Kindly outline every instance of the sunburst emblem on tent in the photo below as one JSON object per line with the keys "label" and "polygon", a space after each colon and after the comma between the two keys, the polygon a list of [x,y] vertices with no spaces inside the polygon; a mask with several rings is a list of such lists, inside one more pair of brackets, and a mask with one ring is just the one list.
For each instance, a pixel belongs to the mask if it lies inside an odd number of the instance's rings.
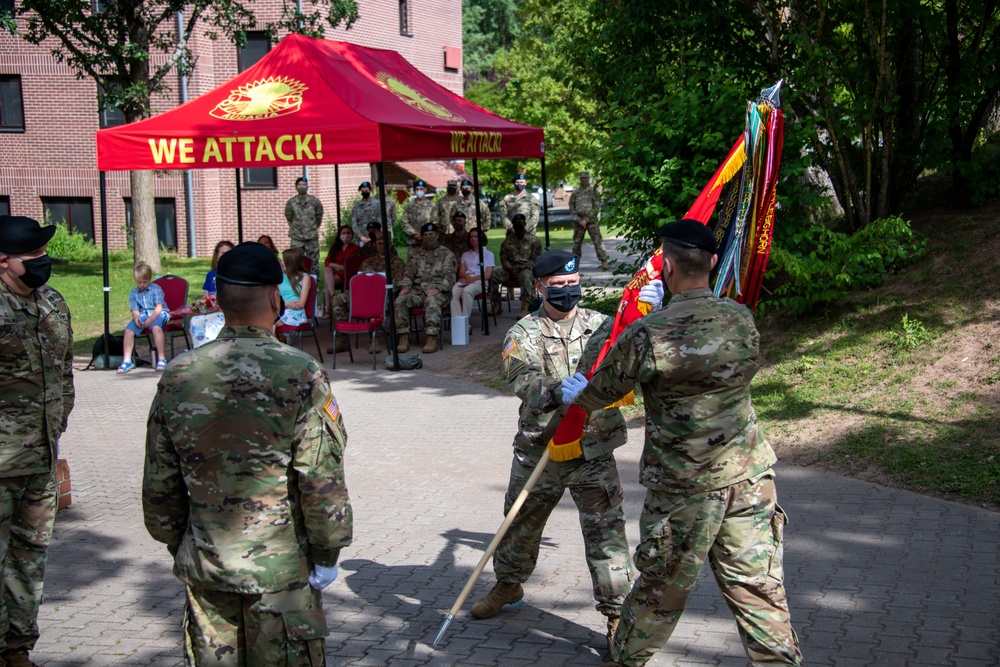
{"label": "sunburst emblem on tent", "polygon": [[451,112],[443,106],[431,100],[410,86],[385,72],[379,72],[376,77],[381,86],[398,97],[404,103],[421,112],[439,119],[459,123],[465,123],[464,118]]}
{"label": "sunburst emblem on tent", "polygon": [[210,112],[211,116],[221,119],[242,121],[259,120],[283,116],[295,113],[300,110],[303,99],[302,93],[309,88],[299,81],[285,76],[274,76],[249,83],[231,91],[229,97],[221,102]]}

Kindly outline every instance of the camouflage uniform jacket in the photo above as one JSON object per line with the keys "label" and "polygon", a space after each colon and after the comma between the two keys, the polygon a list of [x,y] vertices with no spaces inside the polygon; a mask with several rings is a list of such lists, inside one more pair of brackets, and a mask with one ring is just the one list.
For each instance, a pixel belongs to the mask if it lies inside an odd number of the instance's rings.
{"label": "camouflage uniform jacket", "polygon": [[73,341],[69,309],[61,294],[47,285],[34,289],[34,296],[23,297],[12,292],[5,283],[0,282],[0,478],[50,473],[55,464],[59,437],[65,430],[75,397],[73,382]]}
{"label": "camouflage uniform jacket", "polygon": [[[456,210],[461,210],[466,216],[466,229],[469,230],[479,227],[479,222],[476,217],[476,201],[474,197],[470,197],[468,201],[463,200],[456,206]],[[489,208],[486,203],[480,200],[478,204],[479,215],[482,219],[482,227],[487,230],[491,228],[492,224],[492,219]]]}
{"label": "camouflage uniform jacket", "polygon": [[245,594],[275,592],[305,585],[312,565],[333,566],[352,539],[352,511],[345,483],[343,461],[347,436],[324,369],[309,355],[277,341],[268,330],[251,327],[225,327],[216,340],[173,360],[161,378],[149,413],[143,483],[143,510],[146,528],[155,540],[165,543],[175,558],[174,573],[189,587]]}
{"label": "camouflage uniform jacket", "polygon": [[689,290],[674,296],[665,309],[634,322],[622,333],[576,403],[588,409],[609,404],[640,384],[646,411],[646,434],[641,469],[641,483],[650,489],[679,493],[699,493],[722,488],[754,477],[768,470],[777,460],[769,444],[760,432],[749,392],[750,383],[757,370],[759,336],[749,309],[733,300],[715,297],[708,288]]}
{"label": "camouflage uniform jacket", "polygon": [[319,199],[311,195],[307,195],[304,201],[297,195],[292,197],[286,202],[285,215],[289,225],[289,237],[294,240],[310,240],[318,238],[318,230],[323,222],[323,206]]}
{"label": "camouflage uniform jacket", "polygon": [[569,210],[574,220],[578,222],[584,218],[590,222],[598,222],[601,204],[600,198],[593,186],[588,186],[585,188],[582,187],[577,189],[571,194],[569,202]]}
{"label": "camouflage uniform jacket", "polygon": [[522,239],[518,239],[515,233],[511,232],[506,237],[501,246],[500,253],[501,266],[514,277],[520,270],[530,269],[541,254],[541,242],[534,234],[526,233]]}
{"label": "camouflage uniform jacket", "polygon": [[[611,332],[613,320],[604,314],[580,307],[569,331],[565,333],[557,323],[550,319],[542,307],[514,324],[504,340],[503,355],[505,378],[510,388],[521,400],[519,423],[513,448],[529,454],[541,455],[547,444],[539,440],[542,431],[561,402],[561,380],[578,372],[587,373],[593,365],[601,348]],[[590,412],[581,443],[585,461],[608,454],[626,442],[627,435],[623,416],[618,408],[602,409],[609,402]]]}
{"label": "camouflage uniform jacket", "polygon": [[507,194],[500,200],[499,209],[505,229],[512,229],[511,217],[519,213],[524,214],[526,219],[526,230],[532,234],[537,227],[540,207],[538,200],[526,189],[519,194],[515,191]]}
{"label": "camouflage uniform jacket", "polygon": [[414,197],[405,205],[402,221],[402,228],[406,236],[407,243],[414,243],[414,237],[419,237],[424,224],[431,222],[437,222],[436,217],[436,208],[434,202],[427,198],[421,199]]}
{"label": "camouflage uniform jacket", "polygon": [[[359,273],[364,273],[368,272],[384,274],[386,270],[384,256],[376,254],[364,260],[359,268]],[[400,289],[398,282],[404,274],[406,266],[402,259],[392,254],[390,262],[392,277],[394,284],[393,292],[396,296]]]}
{"label": "camouflage uniform jacket", "polygon": [[456,193],[455,195],[450,195],[446,194],[437,200],[435,207],[436,221],[449,232],[451,231],[451,221],[454,214],[460,205],[463,199],[461,194]]}
{"label": "camouflage uniform jacket", "polygon": [[[381,206],[377,197],[372,196],[368,200],[360,199],[353,205],[350,220],[354,232],[356,237],[368,236],[367,228],[368,222],[375,222],[381,225]],[[396,221],[396,209],[395,202],[392,198],[388,198],[386,203],[387,219],[388,227],[391,233]]]}
{"label": "camouflage uniform jacket", "polygon": [[458,261],[464,252],[469,249],[469,236],[468,232],[464,232],[460,237],[454,231],[444,236],[441,241],[442,245],[452,251],[455,255]]}
{"label": "camouflage uniform jacket", "polygon": [[394,282],[401,289],[420,290],[425,294],[432,289],[437,289],[444,294],[450,294],[451,289],[457,279],[457,261],[453,253],[443,246],[439,246],[430,251],[420,246],[414,247],[407,262],[405,271],[400,279]]}

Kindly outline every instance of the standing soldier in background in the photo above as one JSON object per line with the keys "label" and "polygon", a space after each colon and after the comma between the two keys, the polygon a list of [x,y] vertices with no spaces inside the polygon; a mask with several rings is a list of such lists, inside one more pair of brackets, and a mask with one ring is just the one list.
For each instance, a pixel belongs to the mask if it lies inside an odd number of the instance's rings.
{"label": "standing soldier in background", "polygon": [[[372,240],[368,234],[368,223],[377,222],[381,229],[381,207],[379,197],[372,197],[372,183],[365,181],[360,184],[359,189],[362,198],[353,205],[350,218],[350,222],[355,233],[355,238],[360,240],[362,244],[367,244]],[[387,215],[387,225],[390,237],[390,244],[392,241],[393,228],[396,221],[396,207],[394,198],[387,193],[386,209]]]}
{"label": "standing soldier in background", "polygon": [[504,225],[507,230],[512,229],[514,215],[521,214],[525,217],[527,232],[534,234],[538,221],[540,206],[538,200],[526,190],[526,175],[522,173],[517,173],[514,179],[514,192],[509,193],[502,198],[499,205],[499,212]]}
{"label": "standing soldier in background", "polygon": [[496,267],[493,273],[491,298],[494,305],[494,314],[499,314],[501,309],[500,290],[502,283],[509,280],[518,280],[520,284],[520,292],[521,306],[518,317],[523,317],[529,313],[529,305],[536,295],[534,278],[531,268],[542,253],[540,240],[533,234],[527,232],[525,225],[525,218],[523,214],[515,214],[513,220],[513,229],[508,233],[500,248],[500,266]]}
{"label": "standing soldier in background", "polygon": [[425,308],[426,340],[422,351],[429,354],[437,351],[443,308],[451,300],[451,290],[457,278],[457,260],[451,251],[440,245],[438,227],[435,223],[426,223],[422,229],[422,245],[414,248],[407,262],[404,274],[393,282],[401,288],[394,302],[397,333],[397,352],[402,353],[409,351],[409,336],[410,308],[420,307]]}
{"label": "standing soldier in background", "polygon": [[339,552],[352,541],[352,512],[344,477],[346,430],[324,369],[310,355],[277,341],[272,328],[284,306],[278,287],[284,277],[276,256],[262,244],[243,243],[221,257],[217,271],[218,301],[227,322],[217,339],[174,360],[162,376],[149,413],[143,486],[143,514],[150,536],[166,545],[174,560],[174,572],[186,585],[184,652],[187,665],[252,665],[318,667],[325,664],[324,645],[328,632],[322,608],[322,590],[337,578]]}
{"label": "standing soldier in background", "polygon": [[[622,488],[613,451],[626,442],[625,420],[618,408],[595,409],[588,417],[580,443],[583,455],[567,460],[549,462],[495,551],[493,561],[497,582],[492,591],[473,605],[470,613],[477,619],[493,618],[505,604],[515,603],[524,597],[523,586],[534,570],[546,521],[568,488],[577,507],[597,610],[606,617],[609,641],[617,625],[623,600],[631,587],[633,575],[625,529]],[[599,312],[578,307],[581,292],[577,258],[564,250],[551,250],[541,255],[533,265],[533,275],[545,301],[537,310],[515,324],[506,335],[503,351],[503,364],[506,383],[521,402],[511,474],[504,507],[506,515],[538,464],[547,444],[540,436],[561,402],[560,383],[564,373],[590,370],[611,330],[613,319]]]}
{"label": "standing soldier in background", "polygon": [[298,177],[295,182],[297,194],[288,200],[285,207],[285,216],[289,226],[290,247],[302,247],[305,255],[311,259],[313,268],[318,266],[319,252],[318,231],[323,222],[323,206],[319,199],[308,194],[309,183],[305,177]]}
{"label": "standing soldier in background", "polygon": [[12,667],[33,667],[28,655],[39,637],[37,617],[42,598],[45,568],[57,506],[55,475],[59,440],[74,404],[72,331],[69,310],[61,294],[45,284],[50,276],[51,260],[45,251],[57,227],[41,227],[37,221],[26,217],[0,216],[0,320],[5,335],[0,336],[0,523],[0,559],[3,583],[0,593],[0,664]]}
{"label": "standing soldier in background", "polygon": [[[624,330],[590,380],[579,374],[562,381],[562,400],[593,411],[621,398],[639,384],[643,394],[646,424],[640,483],[647,488],[634,562],[641,573],[622,607],[622,618],[611,646],[612,666],[644,666],[673,633],[706,560],[737,623],[740,638],[753,664],[803,664],[797,637],[791,625],[783,579],[782,534],[787,516],[778,504],[772,467],[777,458],[759,428],[748,387],[758,368],[759,336],[749,309],[733,300],[715,296],[709,286],[710,272],[718,260],[713,230],[696,220],[685,219],[664,225],[662,233],[663,280],[672,297],[665,309],[637,320]],[[658,311],[664,283],[655,280],[640,291],[640,299],[651,288],[660,293],[651,310]]]}
{"label": "standing soldier in background", "polygon": [[481,224],[484,229],[490,229],[492,225],[492,218],[488,207],[484,201],[474,199],[473,184],[470,180],[463,180],[461,183],[461,201],[457,208],[465,213],[466,225],[467,230],[475,229],[480,226],[480,220],[477,220],[477,207],[478,209],[478,214],[481,219]]}
{"label": "standing soldier in background", "polygon": [[447,234],[451,232],[451,221],[456,210],[462,198],[458,191],[458,180],[447,180],[447,193],[436,201],[436,218],[434,221],[441,225],[443,233]]}
{"label": "standing soldier in background", "polygon": [[437,213],[435,204],[426,195],[426,183],[419,179],[414,182],[414,197],[407,202],[403,212],[402,227],[408,249],[411,250],[421,243],[421,230],[427,223],[436,222]]}
{"label": "standing soldier in background", "polygon": [[596,254],[602,265],[602,270],[608,270],[608,256],[605,249],[599,225],[601,202],[600,198],[594,187],[590,185],[589,172],[581,172],[579,176],[580,180],[580,187],[571,194],[569,202],[569,210],[574,220],[573,243],[573,252],[578,256],[582,256],[582,245],[585,232],[588,232],[595,248]]}

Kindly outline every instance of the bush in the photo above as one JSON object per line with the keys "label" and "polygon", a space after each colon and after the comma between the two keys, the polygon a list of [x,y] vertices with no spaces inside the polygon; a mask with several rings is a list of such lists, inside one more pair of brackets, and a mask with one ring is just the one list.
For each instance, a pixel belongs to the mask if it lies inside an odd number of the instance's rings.
{"label": "bush", "polygon": [[100,261],[102,256],[101,248],[96,246],[93,240],[81,234],[70,233],[64,223],[56,223],[56,232],[49,243],[48,248],[48,254],[55,259],[71,263],[83,263]]}
{"label": "bush", "polygon": [[877,286],[883,283],[889,271],[896,270],[910,263],[923,254],[926,248],[926,239],[919,238],[906,220],[896,216],[875,221],[851,235],[833,231],[821,225],[812,225],[794,235],[792,240],[797,249],[795,254],[776,245],[771,256],[772,267],[783,282],[774,290],[774,298],[768,300],[770,305],[805,312],[839,300],[850,290]]}

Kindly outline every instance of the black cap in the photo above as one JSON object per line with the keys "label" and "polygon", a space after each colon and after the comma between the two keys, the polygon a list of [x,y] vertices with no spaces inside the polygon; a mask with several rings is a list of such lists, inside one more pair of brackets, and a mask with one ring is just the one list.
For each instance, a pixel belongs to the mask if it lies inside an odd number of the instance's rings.
{"label": "black cap", "polygon": [[512,216],[511,220],[512,224],[518,221],[525,222],[526,224],[526,216],[523,214],[519,213]]}
{"label": "black cap", "polygon": [[524,173],[517,173],[514,178],[514,181],[519,180],[527,180],[526,178],[526,174]]}
{"label": "black cap", "polygon": [[372,187],[370,182],[368,181],[363,181],[359,186],[359,190],[360,190],[366,187],[370,189]]}
{"label": "black cap", "polygon": [[37,250],[49,242],[57,230],[55,225],[43,226],[36,220],[23,216],[0,216],[0,251],[11,254],[23,254],[32,252]]}
{"label": "black cap", "polygon": [[717,249],[716,239],[712,230],[706,225],[697,220],[686,218],[665,224],[661,229],[661,239],[686,248],[696,248],[715,253]]}
{"label": "black cap", "polygon": [[301,176],[296,179],[295,183],[296,187],[300,182],[305,182],[308,186],[308,180],[305,176]]}
{"label": "black cap", "polygon": [[371,221],[366,224],[366,229],[376,229],[380,230],[382,228],[381,223],[380,223],[376,221]]}
{"label": "black cap", "polygon": [[467,179],[463,179],[460,185],[464,187],[464,186],[469,185],[467,186],[472,186],[474,185],[472,181]]}
{"label": "black cap", "polygon": [[437,224],[432,222],[428,222],[421,227],[421,233],[429,232],[433,231],[434,232],[440,232],[440,228]]}
{"label": "black cap", "polygon": [[418,180],[414,181],[413,187],[415,188],[420,187],[425,187],[426,189],[426,182],[421,179],[416,179]]}
{"label": "black cap", "polygon": [[276,285],[281,284],[284,275],[281,266],[274,252],[264,245],[254,242],[245,242],[240,244],[220,257],[217,268],[216,279],[232,284],[249,286]]}
{"label": "black cap", "polygon": [[452,218],[454,219],[458,217],[467,218],[466,214],[462,211],[460,210],[456,210],[453,215]]}
{"label": "black cap", "polygon": [[535,278],[572,274],[579,272],[579,258],[574,254],[565,250],[549,250],[544,253],[537,259],[532,268],[532,273]]}

